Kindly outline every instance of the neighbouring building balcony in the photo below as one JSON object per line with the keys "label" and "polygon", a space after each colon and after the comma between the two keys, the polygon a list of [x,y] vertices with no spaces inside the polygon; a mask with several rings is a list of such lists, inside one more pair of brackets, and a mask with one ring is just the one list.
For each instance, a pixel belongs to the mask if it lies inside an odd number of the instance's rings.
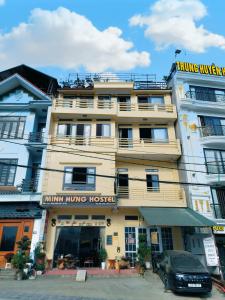
{"label": "neighbouring building balcony", "polygon": [[225,125],[213,125],[211,126],[207,126],[201,127],[199,128],[201,137],[201,140],[203,144],[211,146],[220,146],[225,145]]}
{"label": "neighbouring building balcony", "polygon": [[164,118],[169,120],[167,121],[173,121],[177,118],[175,105],[169,104],[137,103],[139,102],[133,103],[119,102],[115,99],[108,100],[96,99],[74,99],[54,99],[53,104],[52,113],[66,114],[77,113],[75,114],[108,115],[115,116],[123,118],[125,117],[132,118]]}
{"label": "neighbouring building balcony", "polygon": [[44,142],[44,133],[42,132],[30,132],[29,134],[28,141],[31,143],[39,144],[43,144]]}
{"label": "neighbouring building balcony", "polygon": [[55,136],[51,138],[51,145],[68,145],[75,146],[81,150],[84,149],[89,151],[106,152],[115,152],[119,155],[129,155],[133,156],[140,155],[144,157],[154,156],[156,159],[156,156],[160,157],[164,155],[173,158],[177,159],[181,155],[180,140],[172,140],[164,139],[166,140],[148,139],[131,139],[127,138],[101,137],[68,136]]}
{"label": "neighbouring building balcony", "polygon": [[206,92],[200,91],[202,92],[191,91],[185,92],[185,96],[180,100],[182,100],[180,104],[182,107],[187,108],[194,110],[198,110],[202,111],[202,110],[211,112],[224,111],[225,109],[225,94],[219,94]]}
{"label": "neighbouring building balcony", "polygon": [[184,189],[179,187],[175,186],[168,185],[168,188],[159,188],[161,189],[153,188],[132,188],[119,186],[117,190],[118,200],[118,205],[121,206],[152,206],[156,207],[160,206],[165,207],[186,207],[186,201]]}

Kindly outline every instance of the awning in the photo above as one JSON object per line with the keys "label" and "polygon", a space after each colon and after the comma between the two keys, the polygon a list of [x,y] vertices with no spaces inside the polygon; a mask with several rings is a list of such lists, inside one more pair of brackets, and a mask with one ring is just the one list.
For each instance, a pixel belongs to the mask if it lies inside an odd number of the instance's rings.
{"label": "awning", "polygon": [[148,225],[155,226],[153,225],[162,226],[182,226],[205,227],[210,227],[216,225],[216,223],[209,219],[201,215],[193,210],[189,208],[167,208],[163,207],[161,208],[157,207],[157,208],[153,207],[149,208],[144,207],[146,208],[139,208],[139,210]]}
{"label": "awning", "polygon": [[15,203],[0,203],[0,219],[38,219],[42,218],[42,210],[43,210],[39,205],[38,203],[27,203],[25,202],[19,203],[13,202]]}

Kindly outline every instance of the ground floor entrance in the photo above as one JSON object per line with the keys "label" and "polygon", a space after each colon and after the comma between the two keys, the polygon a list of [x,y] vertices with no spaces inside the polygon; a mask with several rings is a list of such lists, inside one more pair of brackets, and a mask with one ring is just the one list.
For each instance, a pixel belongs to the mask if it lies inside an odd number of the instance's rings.
{"label": "ground floor entrance", "polygon": [[33,227],[33,220],[6,220],[2,219],[4,220],[0,220],[0,268],[4,268],[11,254],[15,254],[17,247],[17,243],[22,237],[26,235],[27,237],[31,239],[32,235]]}
{"label": "ground floor entrance", "polygon": [[104,242],[104,227],[90,226],[81,227],[81,226],[67,226],[63,227],[58,227],[56,231],[56,235],[54,255],[54,265],[60,268],[90,267],[96,267],[100,265],[99,254],[100,248]]}

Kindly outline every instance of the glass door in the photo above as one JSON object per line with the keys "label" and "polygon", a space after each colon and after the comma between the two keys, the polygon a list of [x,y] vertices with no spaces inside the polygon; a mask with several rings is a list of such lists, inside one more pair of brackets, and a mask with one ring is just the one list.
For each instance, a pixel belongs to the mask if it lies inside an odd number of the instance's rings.
{"label": "glass door", "polygon": [[128,148],[133,147],[133,141],[132,128],[121,128],[120,126],[119,131],[119,147],[124,148]]}

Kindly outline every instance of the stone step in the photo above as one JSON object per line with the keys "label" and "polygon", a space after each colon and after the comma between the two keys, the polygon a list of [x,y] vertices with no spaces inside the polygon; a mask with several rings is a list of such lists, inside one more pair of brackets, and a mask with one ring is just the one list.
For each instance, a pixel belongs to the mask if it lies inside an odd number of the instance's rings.
{"label": "stone step", "polygon": [[15,270],[9,269],[1,269],[0,272],[0,280],[14,280],[15,278]]}
{"label": "stone step", "polygon": [[76,277],[76,281],[83,282],[87,281],[86,280],[87,275],[87,271],[85,270],[78,270],[77,273]]}

